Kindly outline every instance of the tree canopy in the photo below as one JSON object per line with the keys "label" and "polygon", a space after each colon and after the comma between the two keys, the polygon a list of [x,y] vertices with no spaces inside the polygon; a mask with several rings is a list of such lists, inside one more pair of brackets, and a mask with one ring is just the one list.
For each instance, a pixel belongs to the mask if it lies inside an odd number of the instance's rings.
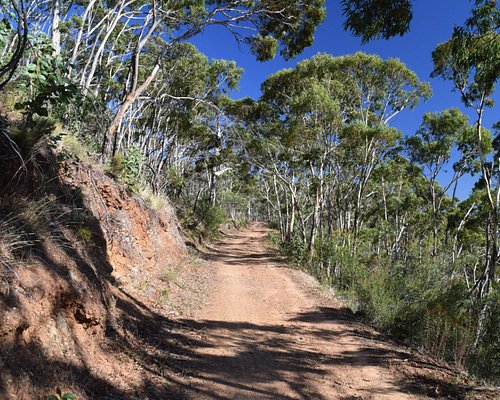
{"label": "tree canopy", "polygon": [[[427,111],[415,131],[397,129],[394,120],[424,104],[433,95],[430,85],[398,59],[360,52],[341,56],[321,53],[262,78],[261,97],[237,99],[236,91],[245,72],[236,61],[207,58],[191,41],[213,26],[229,31],[235,41],[262,63],[277,56],[290,60],[312,45],[317,29],[326,18],[325,0],[77,0],[0,0],[0,108],[5,115],[0,117],[0,164],[10,182],[27,181],[30,172],[41,170],[38,157],[57,148],[58,163],[68,159],[97,163],[125,186],[148,199],[168,198],[176,207],[179,220],[192,239],[214,239],[222,222],[240,226],[258,218],[276,229],[271,239],[287,258],[345,296],[377,326],[494,382],[500,376],[498,327],[499,309],[500,142],[498,125],[486,126],[484,115],[495,112],[493,100],[500,72],[500,12],[497,0],[474,0],[470,17],[433,51],[434,76],[450,83],[474,118],[457,108]],[[365,42],[402,35],[409,30],[414,8],[411,0],[344,0],[330,12],[344,13],[344,27]],[[456,195],[466,179],[475,185],[467,199]]]}

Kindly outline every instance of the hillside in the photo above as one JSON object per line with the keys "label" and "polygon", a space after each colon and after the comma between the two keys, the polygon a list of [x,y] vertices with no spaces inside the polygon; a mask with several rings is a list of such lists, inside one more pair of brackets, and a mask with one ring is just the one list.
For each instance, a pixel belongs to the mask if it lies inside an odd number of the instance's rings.
{"label": "hillside", "polygon": [[[148,345],[160,346],[155,342],[160,334],[162,352],[178,347],[176,337],[169,332],[176,324],[168,318],[181,310],[185,313],[199,301],[200,294],[193,291],[202,290],[203,271],[196,270],[197,261],[188,252],[172,208],[167,205],[155,212],[140,198],[99,170],[73,161],[56,162],[37,155],[41,166],[44,160],[54,162],[58,167],[47,180],[33,192],[18,190],[0,199],[1,251],[1,300],[0,399],[27,399],[44,398],[59,386],[73,390],[84,398],[134,398],[137,394],[158,393],[165,383],[155,371],[148,372],[143,364],[148,356]],[[185,290],[186,296],[177,294]]]}
{"label": "hillside", "polygon": [[[0,399],[45,399],[60,388],[83,399],[272,399],[423,398],[493,399],[500,393],[491,388],[470,385],[466,372],[397,343],[393,338],[370,327],[362,313],[356,316],[330,288],[292,266],[293,257],[280,255],[275,231],[260,221],[238,231],[220,227],[216,219],[209,226],[219,228],[219,242],[195,247],[181,231],[176,214],[184,212],[160,197],[141,198],[100,165],[83,162],[63,142],[50,136],[38,138],[27,150],[8,141],[7,131],[2,129],[6,157],[0,160],[0,168],[5,171],[0,180],[1,325],[0,330]],[[192,230],[190,236],[208,232]],[[25,152],[21,160],[15,152]]]}
{"label": "hillside", "polygon": [[[19,191],[2,198],[2,219],[1,364],[0,397],[4,399],[44,399],[59,388],[78,395],[79,399],[247,399],[426,398],[493,399],[498,393],[484,388],[474,389],[463,382],[456,384],[461,372],[398,345],[368,326],[329,294],[323,293],[314,278],[289,268],[265,240],[270,230],[260,223],[242,232],[225,232],[223,242],[208,246],[196,257],[189,253],[171,206],[155,211],[142,200],[100,170],[76,161],[50,159],[57,167],[39,189],[19,197]],[[52,152],[37,155],[39,165],[47,165]]]}

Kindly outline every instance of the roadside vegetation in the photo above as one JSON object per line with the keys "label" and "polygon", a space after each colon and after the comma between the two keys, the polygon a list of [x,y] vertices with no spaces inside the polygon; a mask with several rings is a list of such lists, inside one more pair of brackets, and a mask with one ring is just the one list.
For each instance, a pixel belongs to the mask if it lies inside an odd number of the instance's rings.
{"label": "roadside vegetation", "polygon": [[[376,325],[434,356],[450,361],[488,382],[500,383],[500,288],[499,284],[500,124],[483,126],[484,114],[495,113],[492,97],[500,72],[500,8],[495,0],[473,0],[471,16],[433,51],[434,75],[450,82],[465,106],[476,112],[473,120],[455,108],[426,113],[417,132],[401,132],[390,125],[394,117],[431,98],[431,87],[400,61],[360,52],[340,57],[320,53],[293,68],[276,72],[262,83],[262,97],[233,100],[243,71],[234,61],[210,60],[188,41],[212,24],[225,27],[262,62],[278,54],[290,60],[312,44],[316,27],[326,18],[324,0],[287,1],[78,1],[0,0],[0,248],[0,276],[15,276],[15,261],[23,258],[22,249],[37,245],[30,233],[32,224],[48,224],[51,218],[64,219],[82,245],[94,246],[93,216],[60,210],[51,216],[50,204],[56,202],[43,189],[56,179],[61,160],[96,164],[156,208],[172,203],[182,224],[194,239],[212,240],[224,222],[243,227],[250,220],[265,220],[277,228],[276,241],[291,260],[348,298],[353,308],[367,316]],[[387,39],[408,32],[412,14],[410,1],[343,0],[345,27],[364,40]],[[465,175],[473,175],[477,181],[469,198],[457,199],[456,193]]]}

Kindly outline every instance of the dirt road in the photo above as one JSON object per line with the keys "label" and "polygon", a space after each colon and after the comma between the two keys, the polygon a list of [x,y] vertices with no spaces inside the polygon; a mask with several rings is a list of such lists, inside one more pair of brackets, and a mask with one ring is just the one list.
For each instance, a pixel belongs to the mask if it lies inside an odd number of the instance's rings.
{"label": "dirt road", "polygon": [[268,230],[262,225],[254,225],[249,230],[231,235],[214,247],[210,256],[213,263],[215,284],[210,293],[208,302],[193,321],[186,321],[198,333],[200,345],[195,351],[198,366],[196,375],[187,378],[184,395],[190,399],[414,399],[423,397],[409,394],[411,387],[394,375],[394,371],[409,356],[358,321],[349,311],[335,305],[334,300],[321,297],[313,279],[298,271],[284,268],[267,248],[265,240]]}

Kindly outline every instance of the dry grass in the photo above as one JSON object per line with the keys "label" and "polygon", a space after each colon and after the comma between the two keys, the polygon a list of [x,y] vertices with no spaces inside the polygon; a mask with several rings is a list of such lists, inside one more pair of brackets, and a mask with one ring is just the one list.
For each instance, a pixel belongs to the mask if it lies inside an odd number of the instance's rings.
{"label": "dry grass", "polygon": [[67,132],[63,132],[61,136],[61,143],[63,151],[65,150],[69,155],[77,159],[86,163],[92,162],[93,156],[95,156],[89,146],[85,144],[73,134]]}
{"label": "dry grass", "polygon": [[22,252],[26,249],[30,248],[34,245],[35,241],[23,228],[20,220],[16,216],[8,215],[0,220],[0,276],[6,278],[13,277],[18,278],[16,270],[16,266],[19,261],[15,255]]}
{"label": "dry grass", "polygon": [[161,196],[155,194],[148,188],[142,188],[138,193],[141,198],[154,210],[158,211],[166,209],[171,207],[167,199]]}

